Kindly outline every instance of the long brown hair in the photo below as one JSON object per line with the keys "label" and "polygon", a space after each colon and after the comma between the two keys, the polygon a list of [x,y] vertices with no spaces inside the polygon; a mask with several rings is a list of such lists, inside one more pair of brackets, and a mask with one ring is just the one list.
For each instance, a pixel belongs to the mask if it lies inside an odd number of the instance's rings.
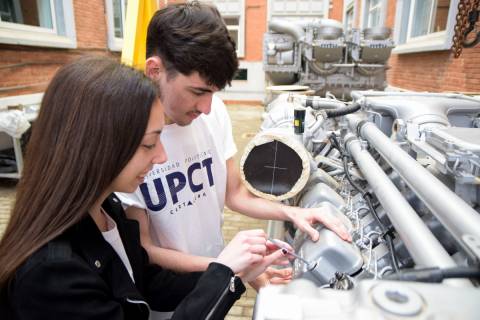
{"label": "long brown hair", "polygon": [[86,57],[65,66],[57,72],[45,92],[38,117],[34,124],[31,138],[27,148],[23,177],[19,181],[15,205],[8,225],[0,245],[0,286],[4,285],[13,275],[16,269],[33,253],[49,241],[59,235],[86,215],[87,211],[108,187],[134,154],[145,132],[152,104],[157,96],[156,86],[142,74],[112,60],[98,57]]}

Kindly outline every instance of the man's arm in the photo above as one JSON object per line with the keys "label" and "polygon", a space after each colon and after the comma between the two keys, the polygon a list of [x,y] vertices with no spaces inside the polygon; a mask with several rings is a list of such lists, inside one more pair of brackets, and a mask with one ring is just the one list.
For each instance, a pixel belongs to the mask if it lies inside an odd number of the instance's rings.
{"label": "man's arm", "polygon": [[321,223],[339,235],[343,240],[351,241],[351,238],[346,228],[339,219],[325,212],[318,208],[303,208],[287,206],[279,203],[260,198],[250,193],[241,180],[239,170],[232,157],[226,161],[227,167],[227,179],[226,204],[230,209],[254,218],[269,220],[285,220],[293,222],[299,229],[307,233],[314,241],[318,240],[319,234],[311,225],[317,222]]}
{"label": "man's arm", "polygon": [[140,236],[142,245],[148,253],[150,262],[161,266],[167,269],[179,272],[186,272],[205,271],[210,263],[216,259],[214,258],[198,256],[188,254],[175,250],[162,248],[154,244],[151,238],[149,228],[149,221],[148,216],[144,209],[140,209],[135,207],[130,207],[126,209],[127,218],[138,220],[140,227]]}
{"label": "man's arm", "polygon": [[[192,255],[175,250],[162,248],[154,244],[151,238],[149,228],[149,219],[144,209],[133,207],[126,208],[127,217],[138,221],[140,228],[140,236],[142,245],[149,255],[149,262],[155,264],[162,266],[163,268],[178,272],[190,272],[205,271],[211,262],[215,262],[216,258],[205,257]],[[264,273],[255,280],[249,283],[257,292],[261,286],[262,287],[269,283],[270,278],[279,275],[271,275],[268,273]]]}

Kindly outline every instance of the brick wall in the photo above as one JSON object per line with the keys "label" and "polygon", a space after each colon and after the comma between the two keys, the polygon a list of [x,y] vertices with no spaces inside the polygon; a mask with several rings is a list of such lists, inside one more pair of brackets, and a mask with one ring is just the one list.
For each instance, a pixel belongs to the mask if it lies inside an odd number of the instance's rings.
{"label": "brick wall", "polygon": [[263,35],[266,31],[267,27],[267,1],[263,0],[245,0],[245,56],[243,60],[248,61],[261,61],[263,52],[262,45],[263,47]]}
{"label": "brick wall", "polygon": [[74,6],[75,26],[77,34],[77,42],[78,48],[86,49],[91,48],[103,50],[107,50],[107,31],[105,9],[105,1],[91,0],[74,0]]}
{"label": "brick wall", "polygon": [[75,25],[77,40],[77,49],[64,49],[46,48],[34,46],[24,46],[0,44],[0,97],[10,96],[24,94],[43,92],[51,78],[59,67],[72,60],[86,54],[98,54],[110,56],[119,59],[120,54],[108,51],[106,22],[104,1],[94,0],[73,0],[74,5]]}
{"label": "brick wall", "polygon": [[343,9],[344,1],[342,0],[330,0],[328,18],[340,21],[343,21]]}
{"label": "brick wall", "polygon": [[[449,91],[471,93],[480,93],[480,45],[475,48],[469,49],[464,49],[462,54],[459,59],[454,59],[450,51],[434,51],[418,53],[404,54],[392,54],[389,63],[391,69],[387,71],[387,78],[389,85],[405,89],[416,91],[427,91],[436,92]],[[387,10],[387,26],[394,28],[395,10],[395,0],[389,0]],[[445,1],[440,1],[439,4],[445,7]]]}
{"label": "brick wall", "polygon": [[435,92],[450,91],[470,93],[480,93],[480,48],[473,49],[465,49],[459,59],[454,59],[450,51],[440,51],[421,53],[394,55],[393,54],[389,62],[391,69],[387,72],[389,85],[416,91],[430,91]]}

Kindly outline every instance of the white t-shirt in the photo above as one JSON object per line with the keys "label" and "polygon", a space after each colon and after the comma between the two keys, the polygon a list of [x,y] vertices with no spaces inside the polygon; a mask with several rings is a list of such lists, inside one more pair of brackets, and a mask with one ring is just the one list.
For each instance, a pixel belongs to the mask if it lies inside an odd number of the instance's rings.
{"label": "white t-shirt", "polygon": [[223,221],[222,215],[224,206],[227,180],[226,161],[236,153],[236,148],[233,138],[231,124],[225,105],[218,97],[213,96],[211,111],[209,115],[202,114],[189,125],[183,127],[173,124],[165,126],[161,135],[161,140],[165,148],[168,159],[164,164],[155,165],[138,189],[132,194],[117,193],[124,206],[134,206],[146,210],[150,219],[151,233],[153,240],[161,247],[201,256],[217,257],[224,246],[223,237],[221,229]]}
{"label": "white t-shirt", "polygon": [[133,282],[135,282],[134,280],[132,268],[127,255],[121,238],[119,234],[117,226],[115,222],[107,213],[103,212],[107,219],[108,230],[102,233],[102,235],[107,242],[112,246],[114,250],[120,258],[129,274]]}

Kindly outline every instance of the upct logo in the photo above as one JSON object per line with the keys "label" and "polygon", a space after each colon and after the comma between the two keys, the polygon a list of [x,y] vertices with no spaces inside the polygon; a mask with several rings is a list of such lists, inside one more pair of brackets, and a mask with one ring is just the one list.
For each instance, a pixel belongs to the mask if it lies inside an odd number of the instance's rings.
{"label": "upct logo", "polygon": [[193,180],[193,175],[196,170],[205,170],[208,179],[208,183],[210,187],[214,185],[214,181],[212,171],[212,157],[204,159],[200,162],[193,162],[188,168],[186,174],[180,171],[175,171],[155,179],[153,181],[155,192],[158,196],[159,203],[155,204],[152,202],[152,198],[146,183],[140,184],[140,189],[145,200],[147,207],[152,211],[160,211],[166,207],[168,201],[163,181],[164,178],[169,190],[171,200],[173,205],[178,204],[178,194],[188,185],[192,193],[198,192],[204,189],[204,183],[195,183]]}

